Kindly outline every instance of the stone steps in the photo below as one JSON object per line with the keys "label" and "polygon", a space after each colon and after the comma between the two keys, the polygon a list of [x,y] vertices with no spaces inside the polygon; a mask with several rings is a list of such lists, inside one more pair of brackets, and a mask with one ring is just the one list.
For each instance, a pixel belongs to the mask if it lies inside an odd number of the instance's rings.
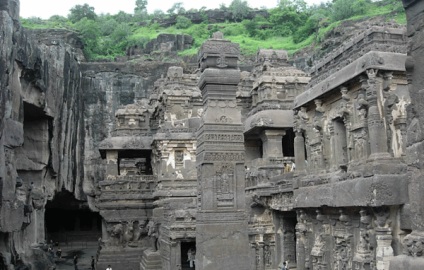
{"label": "stone steps", "polygon": [[124,249],[122,250],[101,250],[97,263],[97,269],[106,269],[108,265],[111,265],[112,269],[117,270],[140,270],[140,264],[142,249]]}
{"label": "stone steps", "polygon": [[142,258],[140,264],[140,270],[161,270],[162,268],[161,258],[159,252],[154,252],[151,250],[145,250],[143,253]]}

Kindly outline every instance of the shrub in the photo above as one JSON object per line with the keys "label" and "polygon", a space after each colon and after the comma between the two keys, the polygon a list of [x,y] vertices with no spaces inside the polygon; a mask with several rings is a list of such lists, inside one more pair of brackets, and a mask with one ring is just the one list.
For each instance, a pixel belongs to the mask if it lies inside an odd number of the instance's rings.
{"label": "shrub", "polygon": [[179,15],[176,19],[176,23],[175,27],[178,29],[185,29],[189,28],[192,24],[191,20],[185,16]]}

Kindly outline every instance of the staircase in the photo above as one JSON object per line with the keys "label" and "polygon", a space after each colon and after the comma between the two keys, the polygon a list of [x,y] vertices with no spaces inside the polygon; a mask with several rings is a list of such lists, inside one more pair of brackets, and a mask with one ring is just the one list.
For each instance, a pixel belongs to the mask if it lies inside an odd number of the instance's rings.
{"label": "staircase", "polygon": [[162,269],[161,258],[159,252],[153,252],[152,250],[148,249],[143,252],[140,264],[140,270],[160,270]]}
{"label": "staircase", "polygon": [[142,249],[136,248],[126,248],[122,250],[112,250],[114,249],[106,250],[101,250],[97,263],[96,269],[106,269],[108,265],[111,265],[112,269],[117,270],[140,270],[140,262],[142,251]]}

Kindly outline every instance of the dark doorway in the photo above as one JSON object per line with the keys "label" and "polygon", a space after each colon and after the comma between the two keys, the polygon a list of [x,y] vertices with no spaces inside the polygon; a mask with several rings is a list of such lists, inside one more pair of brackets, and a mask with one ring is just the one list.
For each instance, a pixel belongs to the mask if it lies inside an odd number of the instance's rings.
{"label": "dark doorway", "polygon": [[47,203],[45,217],[46,235],[48,242],[52,241],[68,245],[77,242],[84,245],[90,242],[96,242],[99,237],[101,237],[101,218],[99,213],[91,212],[86,202],[76,200],[73,195],[73,194],[67,191],[63,191],[55,195],[54,200]]}
{"label": "dark doorway", "polygon": [[190,252],[194,252],[192,256],[196,257],[195,256],[196,250],[196,246],[195,242],[181,242],[181,260],[182,270],[187,270],[191,269],[191,270],[195,269],[195,265],[194,262],[191,268],[190,269],[190,265],[189,254]]}
{"label": "dark doorway", "polygon": [[286,134],[283,136],[282,141],[283,156],[286,157],[294,157],[294,142],[295,134],[292,128],[291,128],[287,130],[286,129]]}

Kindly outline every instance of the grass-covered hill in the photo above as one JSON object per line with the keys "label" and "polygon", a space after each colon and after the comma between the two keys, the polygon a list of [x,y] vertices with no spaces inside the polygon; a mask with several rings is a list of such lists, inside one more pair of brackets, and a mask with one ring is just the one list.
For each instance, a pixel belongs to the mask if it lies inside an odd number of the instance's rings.
{"label": "grass-covered hill", "polygon": [[80,34],[85,46],[84,51],[88,60],[92,61],[101,60],[112,60],[116,57],[125,55],[127,48],[136,45],[141,49],[148,42],[162,33],[175,34],[188,34],[194,38],[194,46],[190,49],[180,52],[181,57],[196,54],[201,44],[210,37],[213,32],[219,31],[223,32],[226,39],[239,43],[244,55],[252,55],[260,48],[286,49],[290,54],[309,46],[319,47],[321,43],[334,28],[348,21],[364,20],[379,16],[384,20],[393,20],[401,24],[406,24],[405,14],[400,1],[396,0],[334,0],[330,3],[312,6],[307,6],[304,0],[280,0],[277,7],[267,10],[254,10],[249,7],[246,1],[238,0],[233,0],[229,7],[221,5],[220,9],[213,12],[205,9],[195,10],[185,10],[181,3],[177,3],[165,13],[157,10],[152,14],[148,14],[145,8],[148,0],[136,0],[136,7],[133,15],[122,12],[114,15],[106,14],[96,14],[94,9],[87,4],[74,6],[67,17],[53,16],[46,21],[39,18],[21,18],[21,22],[24,27],[34,29],[47,28],[63,28],[76,31]]}

